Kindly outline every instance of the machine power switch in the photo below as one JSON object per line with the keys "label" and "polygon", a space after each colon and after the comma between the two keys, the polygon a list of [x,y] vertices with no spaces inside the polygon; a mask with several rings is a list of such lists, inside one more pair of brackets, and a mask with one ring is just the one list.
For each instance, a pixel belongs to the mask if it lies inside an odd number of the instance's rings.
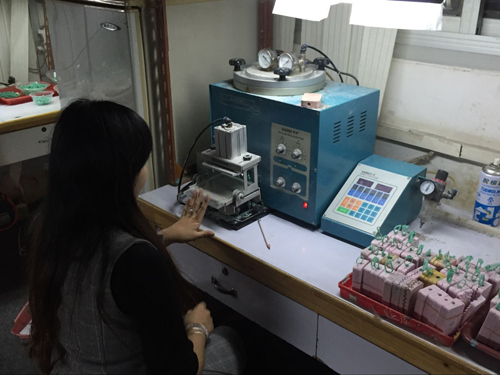
{"label": "machine power switch", "polygon": [[285,179],[282,177],[278,177],[278,178],[275,183],[277,185],[275,186],[281,187],[285,187],[286,183]]}
{"label": "machine power switch", "polygon": [[280,154],[284,154],[286,151],[286,146],[283,144],[279,144],[276,148],[276,153]]}
{"label": "machine power switch", "polygon": [[295,182],[295,183],[292,184],[291,191],[294,193],[300,193],[301,191],[301,186],[300,184]]}
{"label": "machine power switch", "polygon": [[294,149],[291,156],[294,159],[299,159],[301,158],[302,152],[300,149]]}

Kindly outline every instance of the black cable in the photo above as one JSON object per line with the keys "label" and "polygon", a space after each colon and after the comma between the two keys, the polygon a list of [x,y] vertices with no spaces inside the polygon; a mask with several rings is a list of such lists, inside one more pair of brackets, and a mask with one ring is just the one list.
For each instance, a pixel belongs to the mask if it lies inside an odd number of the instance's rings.
{"label": "black cable", "polygon": [[333,68],[327,67],[325,67],[334,71],[338,74],[339,77],[341,82],[344,83],[342,76],[343,75],[349,76],[355,80],[357,85],[359,86],[359,82],[357,78],[353,75],[352,74],[339,71],[333,62],[327,55],[317,48],[313,46],[305,44],[300,48],[305,51],[305,49],[310,48],[319,53],[329,60]]}
{"label": "black cable", "polygon": [[229,123],[233,121],[227,117],[222,117],[224,118],[219,118],[213,121],[201,130],[195,139],[190,148],[184,162],[180,177],[179,178],[178,188],[177,201],[181,204],[185,204],[181,199],[181,194],[195,182],[193,180],[189,183],[181,190],[182,179],[188,162],[190,156],[193,149],[201,135],[209,128],[219,121],[223,121],[225,123]]}
{"label": "black cable", "polygon": [[319,53],[329,60],[332,66],[334,71],[338,73],[339,71],[331,59],[324,53],[320,50],[315,47],[311,46],[312,45],[307,45],[307,47],[312,49]]}
{"label": "black cable", "polygon": [[354,79],[355,80],[357,85],[359,86],[359,82],[357,78],[353,75],[349,73],[344,72],[340,72],[339,74],[338,72],[339,76],[344,75],[348,76]]}

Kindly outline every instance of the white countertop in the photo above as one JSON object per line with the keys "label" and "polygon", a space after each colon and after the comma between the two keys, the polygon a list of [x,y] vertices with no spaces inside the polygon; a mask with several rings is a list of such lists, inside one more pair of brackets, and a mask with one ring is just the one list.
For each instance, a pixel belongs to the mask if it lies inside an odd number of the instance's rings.
{"label": "white countertop", "polygon": [[[293,223],[280,217],[270,214],[260,220],[272,249],[267,249],[257,222],[251,224],[237,231],[227,230],[208,219],[204,219],[201,229],[210,229],[221,239],[303,281],[336,297],[341,298],[338,282],[351,272],[356,260],[360,254],[360,249],[323,233]],[[420,230],[418,220],[411,224],[410,228],[420,234],[426,249],[448,251],[453,255],[473,255],[474,259],[482,258],[486,264],[500,262],[500,239],[475,232],[434,218]],[[176,202],[177,187],[166,186],[140,196],[143,200],[180,217],[183,207]],[[478,361],[490,371],[499,371],[500,366],[497,361],[467,346],[463,340],[449,349],[427,339],[431,343],[453,353],[469,359],[479,367]],[[421,337],[426,337],[410,330],[406,330]]]}
{"label": "white countertop", "polygon": [[41,106],[36,105],[35,103],[31,101],[26,103],[14,105],[0,105],[0,125],[4,122],[15,120],[21,118],[34,116],[57,111],[61,109],[59,96],[53,97],[51,103],[47,105]]}

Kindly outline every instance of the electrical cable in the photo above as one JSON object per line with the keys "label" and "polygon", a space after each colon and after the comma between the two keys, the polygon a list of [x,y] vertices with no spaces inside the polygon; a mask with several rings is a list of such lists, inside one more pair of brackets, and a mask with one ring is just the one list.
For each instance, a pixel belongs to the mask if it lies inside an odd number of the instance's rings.
{"label": "electrical cable", "polygon": [[348,76],[354,79],[357,85],[358,86],[359,86],[359,82],[357,78],[353,75],[349,73],[343,72],[338,72],[339,76],[343,75]]}
{"label": "electrical cable", "polygon": [[[325,74],[333,81],[335,81],[333,78],[329,73],[325,71]],[[312,61],[306,58],[306,61],[309,63],[313,63]]]}
{"label": "electrical cable", "polygon": [[4,228],[0,228],[0,232],[6,231],[7,230],[11,228],[17,223],[18,217],[18,213],[16,205],[13,202],[13,201],[4,194],[2,193],[0,193],[0,201],[3,200],[9,205],[12,207],[14,214],[14,218],[12,222],[8,226]]}
{"label": "electrical cable", "polygon": [[201,130],[195,139],[190,148],[187,155],[182,168],[181,174],[179,178],[178,188],[177,201],[181,204],[185,204],[181,199],[181,194],[195,182],[193,181],[184,186],[181,191],[182,180],[188,161],[192,151],[198,140],[205,131],[216,123],[222,121],[227,124],[233,122],[227,117],[222,117],[224,118],[219,118],[213,121]]}
{"label": "electrical cable", "polygon": [[302,45],[301,49],[305,49],[310,48],[319,53],[329,60],[333,68],[327,67],[327,68],[332,70],[336,72],[337,73],[339,77],[341,82],[344,83],[344,81],[342,77],[342,75],[348,76],[354,79],[355,80],[357,85],[359,86],[359,80],[353,75],[349,73],[343,72],[342,72],[338,69],[330,58],[323,52],[317,48],[313,46],[305,44],[303,45]]}

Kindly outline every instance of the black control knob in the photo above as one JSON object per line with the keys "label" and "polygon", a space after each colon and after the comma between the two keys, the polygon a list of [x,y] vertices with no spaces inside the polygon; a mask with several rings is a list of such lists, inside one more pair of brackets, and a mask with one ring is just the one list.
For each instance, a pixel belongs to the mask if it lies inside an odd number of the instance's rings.
{"label": "black control knob", "polygon": [[442,170],[438,170],[435,178],[438,180],[442,181],[446,181],[448,176],[448,172]]}
{"label": "black control knob", "polygon": [[229,60],[229,65],[234,66],[234,71],[241,71],[241,66],[245,65],[246,63],[244,59],[242,58],[233,58]]}
{"label": "black control knob", "polygon": [[319,65],[318,66],[318,70],[325,70],[325,67],[332,63],[331,62],[328,58],[320,57],[314,59],[313,64]]}
{"label": "black control knob", "polygon": [[293,71],[289,68],[278,68],[274,70],[274,74],[279,75],[279,81],[286,81],[286,76],[290,75],[292,72]]}

